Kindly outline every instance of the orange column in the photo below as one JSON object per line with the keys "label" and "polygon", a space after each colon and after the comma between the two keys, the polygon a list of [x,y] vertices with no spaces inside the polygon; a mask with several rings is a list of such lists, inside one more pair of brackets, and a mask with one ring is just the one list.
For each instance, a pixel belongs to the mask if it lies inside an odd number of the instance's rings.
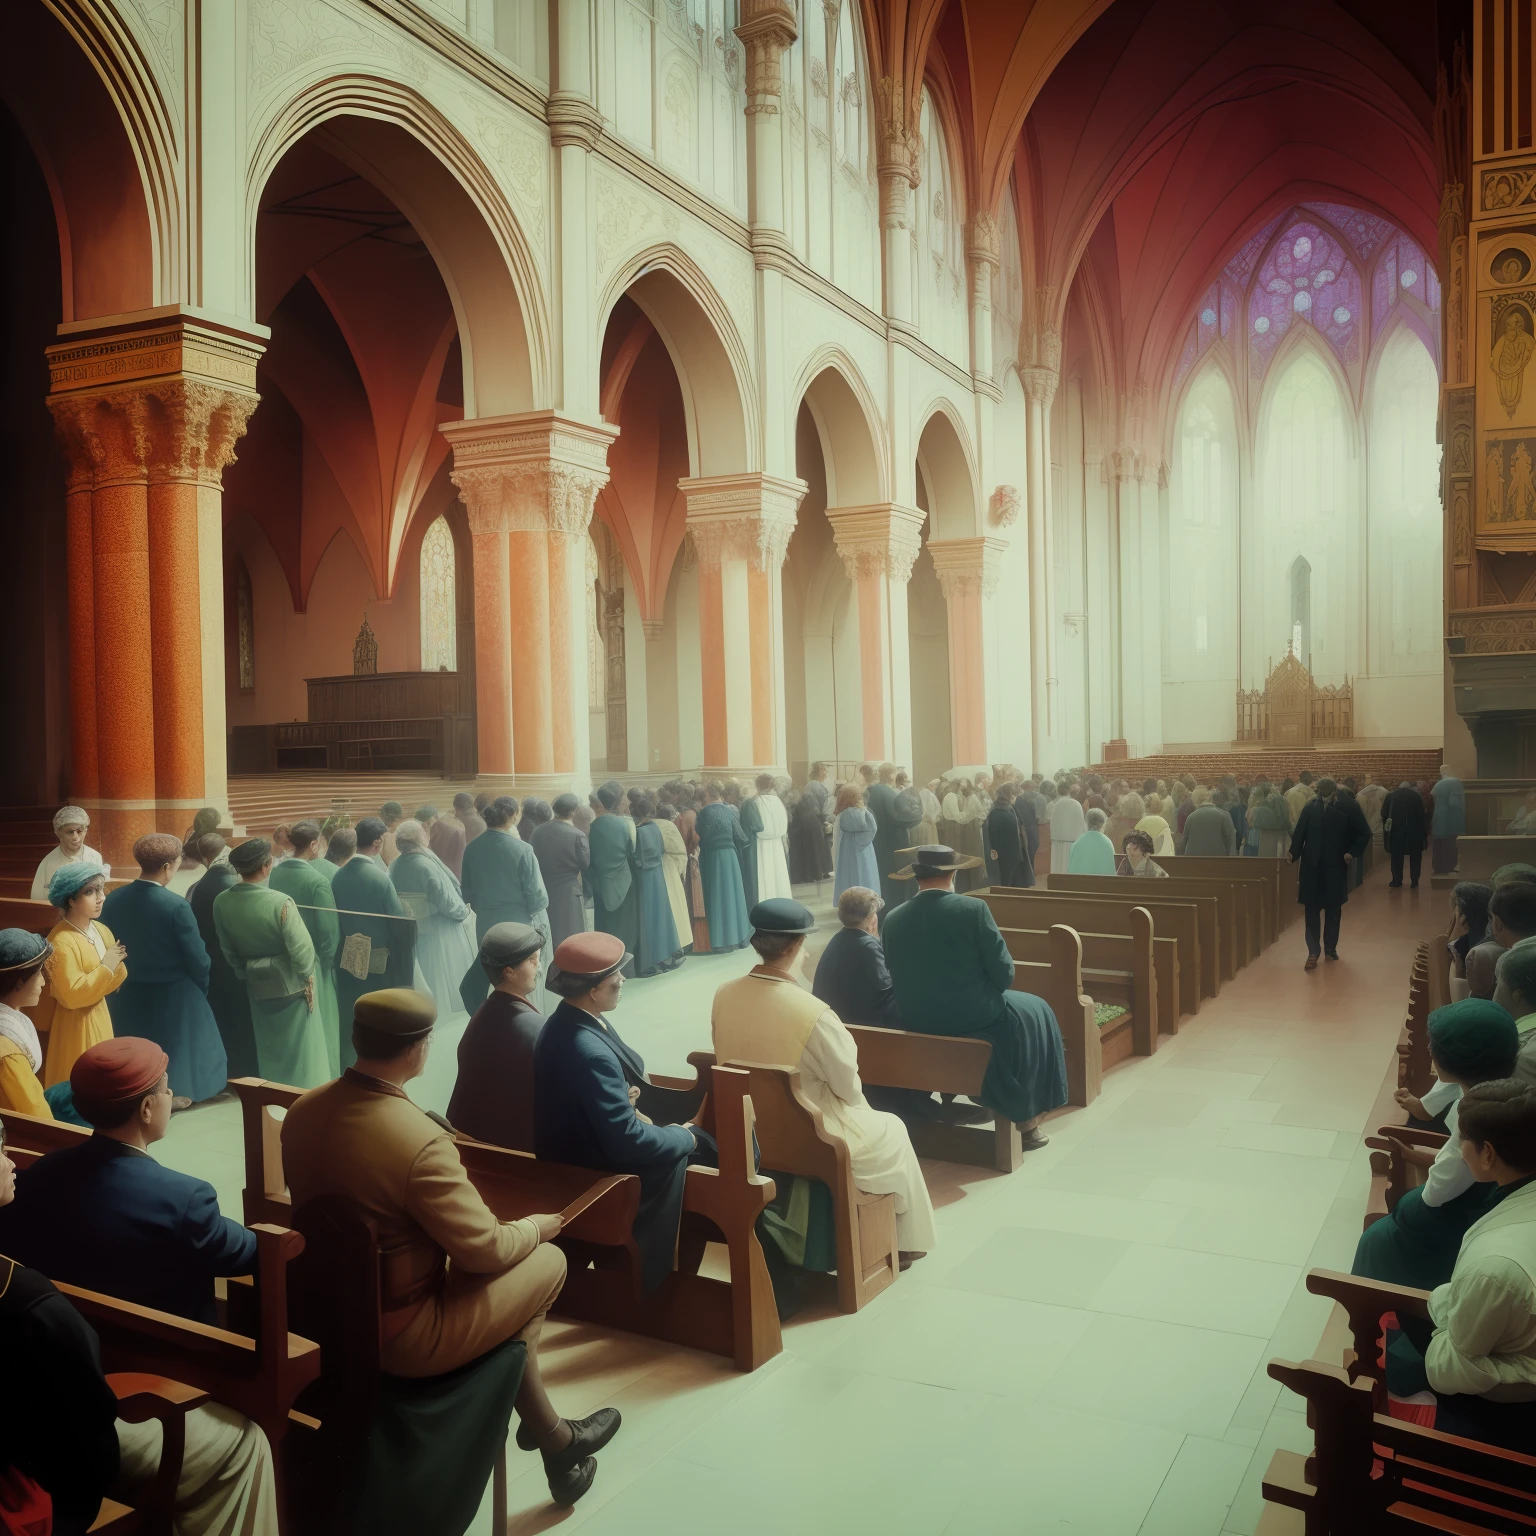
{"label": "orange column", "polygon": [[88,402],[63,400],[54,403],[55,421],[66,462],[67,571],[70,643],[71,769],[70,785],[73,798],[94,801],[98,794],[98,774],[95,682],[93,527],[94,438],[86,429],[90,412]]}
{"label": "orange column", "polygon": [[549,536],[542,527],[509,533],[509,585],[511,608],[512,697],[516,771],[519,775],[548,774],[554,772],[551,649],[551,602]]}
{"label": "orange column", "polygon": [[928,549],[947,603],[950,669],[953,752],[958,765],[991,762],[987,723],[985,602],[995,593],[1004,543],[989,536],[929,542]]}
{"label": "orange column", "polygon": [[469,503],[474,568],[475,648],[478,772],[482,776],[512,776],[514,769],[511,693],[510,604],[508,547],[506,534],[498,530],[482,531],[473,502]]}
{"label": "orange column", "polygon": [[722,571],[718,561],[706,565],[701,559],[698,572],[700,644],[702,685],[704,755],[708,766],[723,767],[731,760],[725,656],[725,622]]}

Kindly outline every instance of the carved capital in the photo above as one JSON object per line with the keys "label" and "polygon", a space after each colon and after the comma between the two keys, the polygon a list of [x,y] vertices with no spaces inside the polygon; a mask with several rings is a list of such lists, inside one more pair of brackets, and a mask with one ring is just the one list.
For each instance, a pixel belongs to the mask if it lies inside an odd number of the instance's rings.
{"label": "carved capital", "polygon": [[741,560],[764,572],[780,568],[795,527],[797,508],[808,487],[805,482],[756,473],[683,479],[678,484],[686,499],[688,528],[700,569],[716,568],[729,561]]}
{"label": "carved capital", "polygon": [[968,597],[989,597],[995,593],[1001,572],[1002,557],[1006,547],[1002,540],[984,536],[949,540],[930,540],[928,547],[942,591],[949,602]]}
{"label": "carved capital", "polygon": [[878,575],[903,585],[907,583],[921,546],[921,531],[925,515],[920,510],[891,503],[880,503],[871,505],[827,509],[827,516],[832,525],[835,544],[849,579],[856,582],[864,576]]}
{"label": "carved capital", "polygon": [[574,93],[557,90],[551,93],[546,103],[545,116],[550,130],[551,144],[556,148],[572,145],[591,151],[595,149],[602,135],[604,121],[601,113],[586,98]]}
{"label": "carved capital", "polygon": [[1017,487],[1000,483],[994,490],[989,502],[989,508],[994,524],[1001,528],[1011,527],[1017,520],[1021,509],[1021,496]]}
{"label": "carved capital", "polygon": [[794,6],[789,0],[742,0],[743,20],[734,33],[746,48],[746,114],[776,114],[780,111],[783,55],[799,36]]}
{"label": "carved capital", "polygon": [[151,481],[184,481],[221,487],[223,470],[236,460],[235,446],[245,430],[259,399],[255,394],[184,378],[146,387],[151,436],[149,474]]}
{"label": "carved capital", "polygon": [[900,80],[887,76],[876,83],[877,171],[880,183],[882,225],[886,228],[905,228],[908,222],[908,192],[920,183],[922,141]]}
{"label": "carved capital", "polygon": [[1059,385],[1059,371],[1053,367],[1033,366],[1020,369],[1020,377],[1028,399],[1046,406],[1050,405]]}
{"label": "carved capital", "polygon": [[70,490],[85,486],[102,487],[146,479],[152,449],[148,395],[139,387],[83,395],[53,396],[48,402],[69,467]]}
{"label": "carved capital", "polygon": [[454,461],[450,476],[464,501],[472,533],[545,532],[579,537],[587,533],[596,496],[608,480],[607,451],[618,430],[607,424],[589,424],[547,410],[520,415],[445,423],[441,429],[453,447]]}
{"label": "carved capital", "polygon": [[1001,247],[999,224],[995,214],[987,211],[975,213],[968,222],[966,232],[967,255],[974,262],[986,263],[995,268],[1000,265]]}
{"label": "carved capital", "polygon": [[647,641],[656,641],[661,638],[664,630],[664,620],[657,618],[642,619],[642,628],[644,636]]}

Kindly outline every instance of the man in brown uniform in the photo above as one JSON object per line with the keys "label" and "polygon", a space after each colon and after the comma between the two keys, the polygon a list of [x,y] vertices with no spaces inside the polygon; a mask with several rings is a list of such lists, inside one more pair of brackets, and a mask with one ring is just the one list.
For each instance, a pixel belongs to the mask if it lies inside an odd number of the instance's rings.
{"label": "man in brown uniform", "polygon": [[549,1241],[561,1230],[558,1215],[539,1215],[499,1223],[468,1178],[446,1125],[415,1105],[403,1089],[424,1070],[436,1013],[432,1001],[409,989],[390,989],[361,996],[355,1006],[351,1035],[358,1059],[340,1078],[304,1094],[289,1110],[281,1131],[284,1165],[295,1209],[315,1197],[340,1194],[355,1201],[377,1225],[382,1262],[383,1366],[391,1374],[419,1379],[451,1372],[515,1335],[526,1343],[526,1367],[516,1402],[519,1446],[541,1449],[553,1499],[571,1505],[590,1487],[596,1470],[594,1453],[609,1442],[621,1422],[617,1409],[605,1408],[586,1419],[569,1421],[556,1414],[542,1382],[537,1348],[543,1321],[566,1277],[565,1255]]}

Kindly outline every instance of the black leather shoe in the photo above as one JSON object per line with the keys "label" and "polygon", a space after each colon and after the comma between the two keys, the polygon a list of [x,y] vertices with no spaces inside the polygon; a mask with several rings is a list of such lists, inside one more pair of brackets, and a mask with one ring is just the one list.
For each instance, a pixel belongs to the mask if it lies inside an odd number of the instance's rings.
{"label": "black leather shoe", "polygon": [[575,1504],[591,1486],[595,1478],[597,1465],[595,1457],[589,1455],[558,1475],[553,1473],[549,1474],[549,1485],[552,1502],[559,1507],[569,1507]]}
{"label": "black leather shoe", "polygon": [[600,1450],[609,1443],[621,1425],[621,1415],[617,1409],[606,1406],[587,1418],[567,1420],[572,1432],[572,1437],[565,1447],[552,1453],[544,1453],[543,1461],[553,1489],[560,1477]]}
{"label": "black leather shoe", "polygon": [[1033,1129],[1023,1135],[1021,1139],[1021,1149],[1025,1152],[1041,1149],[1049,1144],[1049,1137],[1043,1134],[1037,1129]]}
{"label": "black leather shoe", "polygon": [[1326,961],[1336,961],[1340,958],[1336,951],[1326,952],[1324,957]]}
{"label": "black leather shoe", "polygon": [[1389,883],[1389,889],[1397,889],[1402,887],[1402,881],[1394,881]]}

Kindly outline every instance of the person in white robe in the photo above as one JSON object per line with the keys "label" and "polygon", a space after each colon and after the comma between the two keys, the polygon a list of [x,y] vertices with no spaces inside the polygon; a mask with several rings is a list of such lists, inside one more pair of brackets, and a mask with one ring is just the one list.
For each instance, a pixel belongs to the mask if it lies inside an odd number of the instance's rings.
{"label": "person in white robe", "polygon": [[68,805],[61,808],[53,818],[53,827],[59,846],[45,855],[38,865],[31,887],[30,899],[47,903],[49,882],[58,869],[72,863],[84,862],[100,866],[104,878],[110,878],[110,866],[105,863],[100,853],[85,843],[91,819],[82,807]]}
{"label": "person in white robe", "polygon": [[752,944],[761,960],[746,976],[718,988],[711,1011],[714,1049],[717,1062],[741,1061],[797,1069],[802,1092],[821,1113],[825,1127],[848,1143],[855,1185],[868,1194],[894,1194],[898,1248],[907,1261],[933,1251],[936,1235],[931,1199],[905,1124],[898,1116],[870,1108],[864,1096],[853,1038],[838,1016],[801,984],[805,939],[816,923],[808,908],[790,899],[761,901],[751,912]]}
{"label": "person in white robe", "polygon": [[[757,835],[757,892],[760,900],[791,896],[792,890],[787,859],[788,814],[768,775],[758,777],[757,802],[762,825]],[[766,779],[768,787],[763,787]]]}
{"label": "person in white robe", "polygon": [[943,809],[936,791],[942,782],[938,779],[933,779],[919,789],[919,799],[923,813],[923,818],[912,832],[914,846],[938,843],[938,823]]}
{"label": "person in white robe", "polygon": [[1085,814],[1081,803],[1070,795],[1064,793],[1049,802],[1048,820],[1052,845],[1051,851],[1050,872],[1065,873],[1069,870],[1072,845],[1086,830]]}

